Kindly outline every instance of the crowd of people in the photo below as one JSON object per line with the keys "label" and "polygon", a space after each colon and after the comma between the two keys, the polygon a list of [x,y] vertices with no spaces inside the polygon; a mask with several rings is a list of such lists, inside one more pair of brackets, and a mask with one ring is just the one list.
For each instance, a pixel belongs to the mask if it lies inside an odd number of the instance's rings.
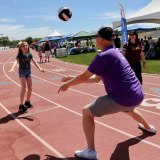
{"label": "crowd of people", "polygon": [[[152,36],[146,37],[145,35],[144,38],[138,38],[139,43],[142,45],[142,49],[144,52],[146,58],[149,59],[160,58],[160,39],[159,37],[157,41],[153,40]],[[119,34],[116,34],[114,42],[115,47],[118,48],[123,48],[121,41],[121,40],[118,35]],[[138,33],[134,30],[132,31],[135,31],[138,36]]]}

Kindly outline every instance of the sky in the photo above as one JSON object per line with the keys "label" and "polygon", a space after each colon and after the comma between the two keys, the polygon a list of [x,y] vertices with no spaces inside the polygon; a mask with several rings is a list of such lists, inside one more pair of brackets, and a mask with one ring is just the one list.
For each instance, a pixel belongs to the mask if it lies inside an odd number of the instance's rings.
{"label": "sky", "polygon": [[[84,31],[91,32],[96,31],[99,27],[104,26],[112,26],[112,22],[116,20],[120,20],[120,11],[119,2],[122,2],[125,12],[126,18],[132,15],[139,10],[151,2],[151,0],[92,0],[0,0],[0,36],[8,36],[10,40],[19,40],[27,38],[27,37],[40,38],[46,37],[56,31],[61,34],[65,35],[78,33],[80,31]],[[65,22],[60,20],[58,17],[58,11],[62,6],[66,6],[70,8],[72,12],[72,18],[68,21]],[[150,27],[160,26],[156,24],[137,24],[137,26]]]}

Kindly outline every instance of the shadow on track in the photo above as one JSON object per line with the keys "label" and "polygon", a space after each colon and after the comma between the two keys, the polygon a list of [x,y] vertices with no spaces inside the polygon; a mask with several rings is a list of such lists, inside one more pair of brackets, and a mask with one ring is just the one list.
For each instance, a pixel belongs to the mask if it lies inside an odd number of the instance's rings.
{"label": "shadow on track", "polygon": [[111,156],[110,160],[130,160],[129,153],[129,147],[135,145],[144,139],[150,136],[153,136],[153,134],[148,133],[144,131],[142,135],[132,138],[118,144],[117,145],[114,151]]}
{"label": "shadow on track", "polygon": [[17,117],[23,114],[23,112],[18,112],[20,111],[13,113],[12,113],[4,117],[0,118],[0,124],[7,123],[10,121],[12,121],[16,119],[26,119],[30,121],[34,121],[33,120],[32,118],[24,117]]}
{"label": "shadow on track", "polygon": [[[78,160],[74,157],[70,157],[62,158],[58,158],[54,156],[49,155],[45,155],[46,157],[47,158],[43,160]],[[40,156],[36,154],[32,154],[27,156],[22,160],[40,160]]]}

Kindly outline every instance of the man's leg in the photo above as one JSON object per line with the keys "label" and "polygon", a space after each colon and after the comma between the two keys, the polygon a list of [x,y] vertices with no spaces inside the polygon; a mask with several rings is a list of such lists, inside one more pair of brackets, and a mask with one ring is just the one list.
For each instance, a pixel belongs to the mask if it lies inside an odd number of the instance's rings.
{"label": "man's leg", "polygon": [[88,107],[88,106],[84,108],[83,109],[83,128],[87,143],[87,145],[88,149],[95,150],[94,136],[95,128],[94,116],[90,111]]}
{"label": "man's leg", "polygon": [[150,127],[146,120],[144,118],[142,114],[135,108],[132,112],[124,112],[126,113],[130,116],[135,120],[140,123],[144,125],[143,126],[147,129],[150,129]]}

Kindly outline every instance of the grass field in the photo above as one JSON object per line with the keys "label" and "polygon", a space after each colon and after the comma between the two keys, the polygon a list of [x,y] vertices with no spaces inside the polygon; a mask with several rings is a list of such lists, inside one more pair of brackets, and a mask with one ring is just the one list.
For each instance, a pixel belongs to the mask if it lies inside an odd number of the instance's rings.
{"label": "grass field", "polygon": [[[91,62],[97,53],[98,52],[93,52],[91,53],[80,54],[74,55],[68,55],[67,57],[63,57],[59,58],[58,59],[63,61],[77,64],[82,64],[88,66]],[[160,60],[146,60],[147,64],[147,68],[144,72],[144,69],[143,72],[148,73],[156,74],[160,74]]]}

